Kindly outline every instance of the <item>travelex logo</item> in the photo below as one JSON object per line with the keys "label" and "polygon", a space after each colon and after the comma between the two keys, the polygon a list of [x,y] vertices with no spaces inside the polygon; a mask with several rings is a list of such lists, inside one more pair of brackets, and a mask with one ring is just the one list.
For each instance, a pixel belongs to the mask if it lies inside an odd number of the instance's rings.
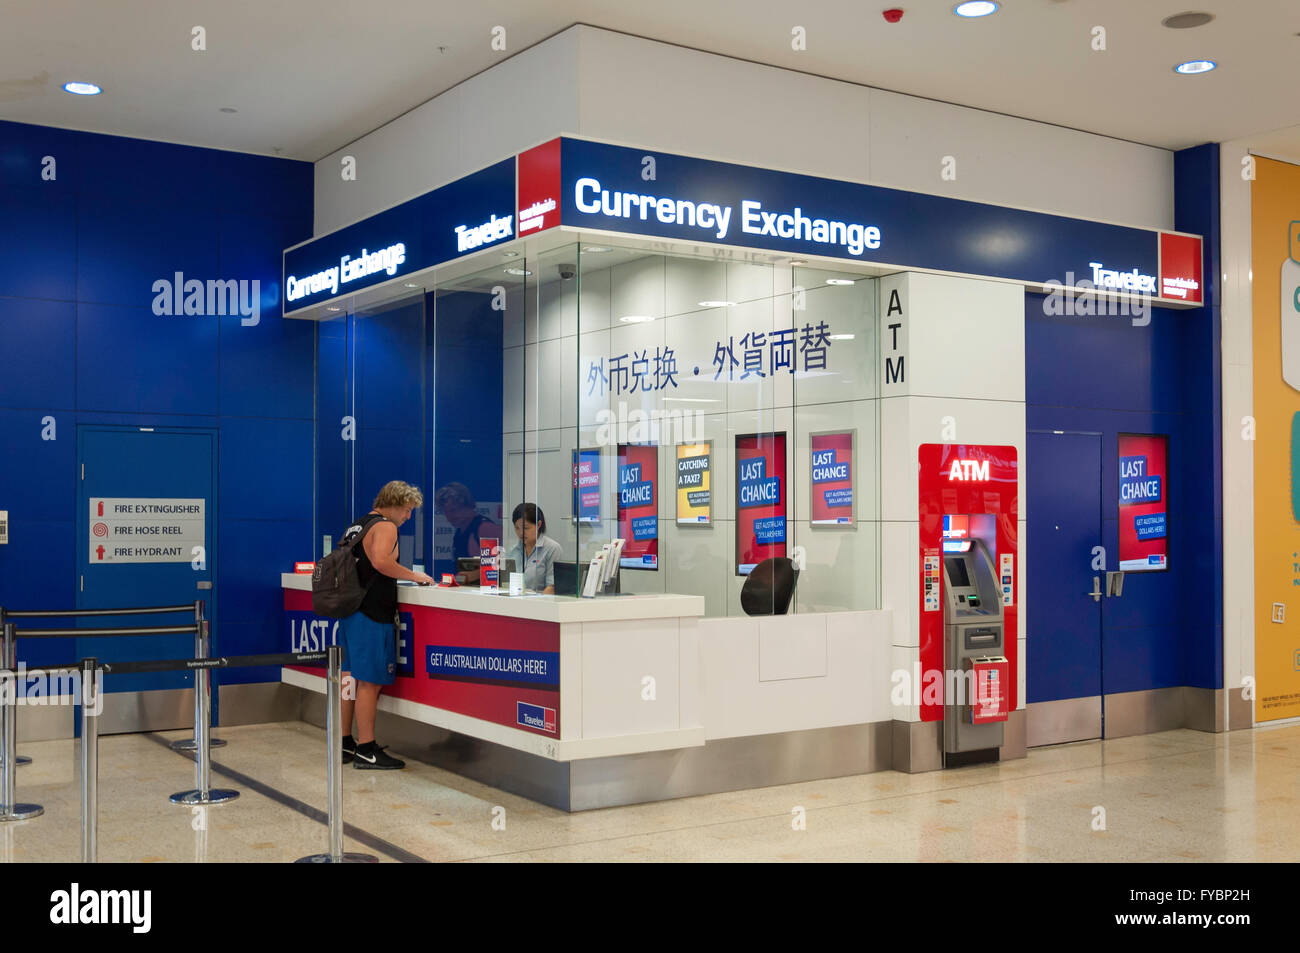
{"label": "travelex logo", "polygon": [[513,236],[514,215],[499,218],[493,213],[488,221],[473,227],[459,225],[454,228],[457,240],[457,252],[461,253]]}
{"label": "travelex logo", "polygon": [[555,709],[517,701],[517,725],[538,729],[552,733],[556,732],[556,713]]}
{"label": "travelex logo", "polygon": [[68,890],[56,890],[50,896],[51,907],[49,918],[51,923],[57,925],[129,925],[136,934],[150,933],[151,927],[152,892],[148,890],[81,890],[79,883],[73,882]]}
{"label": "travelex logo", "polygon": [[708,230],[719,240],[726,239],[734,217],[743,233],[844,247],[853,255],[862,255],[867,250],[881,248],[882,234],[878,226],[807,217],[798,206],[790,212],[766,211],[757,200],[741,200],[739,217],[731,206],[637,193],[603,189],[598,179],[585,177],[576,180],[574,198],[576,207],[581,213],[648,222],[652,218],[665,225],[678,225]]}
{"label": "travelex logo", "polygon": [[1092,282],[1095,287],[1120,291],[1131,291],[1152,295],[1156,295],[1156,276],[1143,274],[1135,268],[1127,272],[1106,269],[1101,262],[1090,262],[1089,266],[1093,275]]}
{"label": "travelex logo", "polygon": [[391,277],[395,275],[399,267],[406,262],[406,245],[399,242],[373,252],[363,247],[358,256],[343,255],[338,265],[301,278],[291,275],[286,277],[285,286],[286,301],[296,301],[308,295],[329,291],[331,296],[336,295],[341,285],[382,272]]}

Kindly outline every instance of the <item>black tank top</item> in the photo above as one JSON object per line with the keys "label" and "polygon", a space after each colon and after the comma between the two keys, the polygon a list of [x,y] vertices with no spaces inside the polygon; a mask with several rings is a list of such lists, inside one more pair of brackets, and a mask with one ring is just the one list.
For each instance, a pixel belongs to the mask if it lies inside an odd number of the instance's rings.
{"label": "black tank top", "polygon": [[[396,579],[377,572],[364,550],[364,538],[353,544],[353,554],[358,557],[357,570],[359,583],[368,590],[358,610],[374,621],[382,623],[392,623],[396,615],[398,603]],[[378,522],[387,520],[381,514],[371,512],[360,523],[364,530]],[[393,551],[398,551],[395,543]]]}
{"label": "black tank top", "polygon": [[481,556],[477,548],[471,553],[469,546],[470,535],[477,535],[479,527],[488,520],[481,514],[477,514],[463,529],[456,532],[453,539],[453,553],[456,558]]}

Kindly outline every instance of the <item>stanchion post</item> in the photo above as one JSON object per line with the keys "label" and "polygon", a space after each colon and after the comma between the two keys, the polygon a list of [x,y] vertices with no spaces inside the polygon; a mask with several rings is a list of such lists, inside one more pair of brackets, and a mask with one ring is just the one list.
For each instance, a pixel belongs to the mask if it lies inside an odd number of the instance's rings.
{"label": "stanchion post", "polygon": [[[20,766],[32,763],[32,758],[20,755],[15,752],[14,759],[15,764]],[[6,622],[5,609],[0,605],[0,632],[3,632]],[[16,665],[10,665],[6,657],[0,655],[0,667],[16,668]],[[16,660],[16,643],[14,655]]]}
{"label": "stanchion post", "polygon": [[82,660],[80,677],[81,691],[81,858],[83,863],[97,863],[97,809],[98,733],[99,713],[101,708],[100,685],[97,681],[97,661],[94,657]]}
{"label": "stanchion post", "polygon": [[327,656],[326,717],[327,792],[329,845],[329,853],[310,855],[299,859],[296,863],[377,863],[377,858],[372,855],[344,852],[342,805],[341,722],[342,646],[328,646]]}
{"label": "stanchion post", "polygon": [[16,802],[16,718],[18,685],[14,670],[16,666],[16,643],[13,623],[6,622],[0,629],[0,668],[10,670],[1,676],[8,684],[0,692],[0,822],[23,820],[41,815],[44,809],[41,805]]}
{"label": "stanchion post", "polygon": [[[172,803],[191,805],[207,805],[227,802],[239,797],[239,792],[231,789],[211,789],[210,784],[210,722],[211,718],[210,669],[206,667],[196,667],[194,671],[196,700],[196,739],[197,743],[196,760],[196,789],[173,794],[170,798]],[[201,642],[205,658],[208,641],[208,621],[199,621],[199,626]]]}
{"label": "stanchion post", "polygon": [[[209,645],[205,643],[203,629],[205,604],[203,600],[194,600],[194,618],[196,627],[195,638],[195,659],[204,658],[208,655]],[[198,726],[201,715],[199,711],[199,702],[196,679],[195,704],[195,733],[192,737],[173,741],[170,746],[174,751],[196,751],[198,747]],[[210,738],[210,747],[222,747],[228,743],[222,739]]]}

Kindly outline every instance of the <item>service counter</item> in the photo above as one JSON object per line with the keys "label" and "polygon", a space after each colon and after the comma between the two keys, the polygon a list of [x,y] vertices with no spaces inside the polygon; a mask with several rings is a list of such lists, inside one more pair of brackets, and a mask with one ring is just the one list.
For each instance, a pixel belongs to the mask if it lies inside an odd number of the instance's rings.
{"label": "service counter", "polygon": [[[777,617],[703,619],[704,600],[698,596],[655,594],[604,596],[593,599],[539,595],[511,596],[477,589],[399,586],[400,635],[397,678],[380,696],[380,742],[425,761],[554,806],[575,810],[869,771],[890,767],[892,611],[809,613]],[[292,650],[317,650],[331,643],[336,622],[312,615],[309,575],[283,574],[282,585]],[[319,669],[286,667],[281,679],[307,692],[304,717],[318,722],[325,683]]]}

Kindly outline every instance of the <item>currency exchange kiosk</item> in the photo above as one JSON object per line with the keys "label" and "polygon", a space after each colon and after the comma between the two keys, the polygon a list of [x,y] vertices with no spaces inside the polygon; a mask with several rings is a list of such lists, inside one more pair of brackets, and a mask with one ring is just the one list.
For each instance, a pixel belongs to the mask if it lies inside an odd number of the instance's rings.
{"label": "currency exchange kiosk", "polygon": [[[981,540],[949,531],[943,545],[945,668],[951,675],[945,692],[944,751],[949,754],[1000,748],[1004,742],[1005,705],[1002,698],[1008,668],[1004,652],[1003,588],[988,549]],[[950,526],[963,518],[949,517]]]}

